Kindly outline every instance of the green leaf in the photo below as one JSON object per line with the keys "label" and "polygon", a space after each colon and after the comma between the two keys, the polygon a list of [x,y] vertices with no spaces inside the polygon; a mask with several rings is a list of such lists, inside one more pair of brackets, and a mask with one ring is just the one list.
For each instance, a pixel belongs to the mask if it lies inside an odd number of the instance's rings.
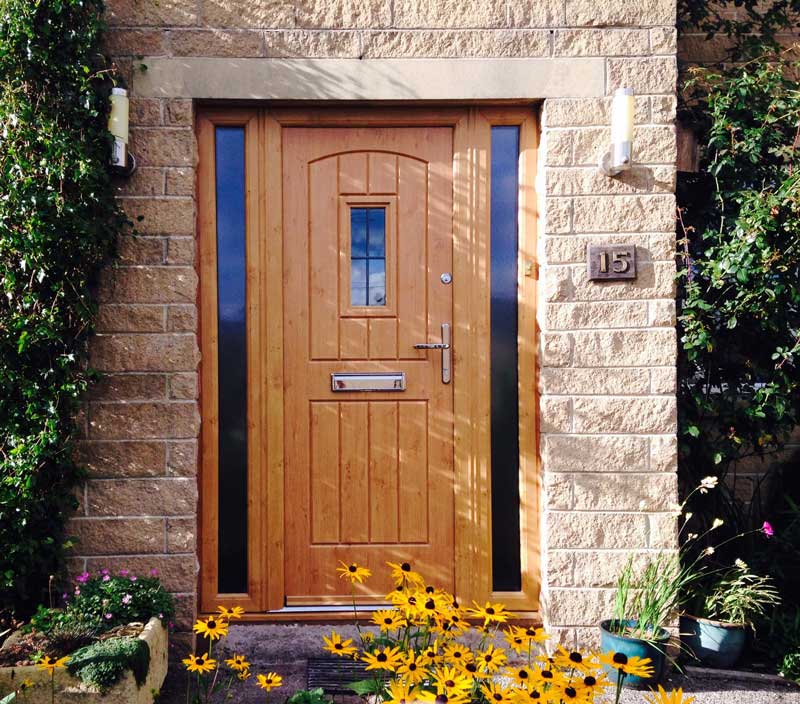
{"label": "green leaf", "polygon": [[367,679],[349,683],[346,686],[359,696],[375,695],[383,693],[384,688],[380,681],[375,679]]}

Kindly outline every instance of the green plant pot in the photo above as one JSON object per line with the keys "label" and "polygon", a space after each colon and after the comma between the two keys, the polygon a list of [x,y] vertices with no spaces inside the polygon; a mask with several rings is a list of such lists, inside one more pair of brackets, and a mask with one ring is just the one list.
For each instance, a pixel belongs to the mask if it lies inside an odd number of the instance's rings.
{"label": "green plant pot", "polygon": [[[666,649],[670,635],[665,629],[659,629],[656,638],[650,641],[617,634],[614,627],[620,622],[612,620],[606,620],[600,623],[601,643],[601,650],[603,654],[610,652],[625,654],[628,658],[637,657],[650,659],[654,673],[652,677],[648,678],[629,676],[625,678],[624,685],[629,686],[643,686],[657,684],[662,678],[666,669]],[[617,683],[617,671],[609,666],[603,667],[612,682]],[[632,628],[638,624],[635,620],[627,620],[622,623],[627,627]]]}
{"label": "green plant pot", "polygon": [[686,650],[704,666],[720,668],[728,668],[733,666],[741,656],[746,644],[747,626],[714,621],[689,615],[683,615],[680,619],[680,631],[682,643]]}

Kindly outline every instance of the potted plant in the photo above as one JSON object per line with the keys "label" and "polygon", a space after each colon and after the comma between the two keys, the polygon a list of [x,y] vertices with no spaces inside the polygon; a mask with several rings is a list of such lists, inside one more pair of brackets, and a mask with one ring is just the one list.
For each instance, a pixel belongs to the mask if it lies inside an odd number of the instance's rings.
{"label": "potted plant", "polygon": [[687,651],[705,666],[724,668],[733,666],[741,656],[745,646],[748,629],[753,627],[753,622],[756,617],[764,615],[768,607],[777,605],[781,601],[770,577],[753,574],[743,561],[737,560],[735,567],[721,574],[710,590],[699,599],[699,615],[682,614],[680,621],[681,640]]}

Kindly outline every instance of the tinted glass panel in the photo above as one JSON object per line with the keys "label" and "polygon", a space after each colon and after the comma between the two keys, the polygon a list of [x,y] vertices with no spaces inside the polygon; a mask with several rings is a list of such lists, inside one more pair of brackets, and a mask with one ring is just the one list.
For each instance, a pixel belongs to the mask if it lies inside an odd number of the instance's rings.
{"label": "tinted glass panel", "polygon": [[245,144],[244,129],[239,127],[216,127],[216,207],[217,229],[218,343],[219,486],[218,491],[219,514],[218,519],[218,590],[223,593],[247,592],[248,583],[247,544],[247,385],[245,261]]}
{"label": "tinted glass panel", "polygon": [[385,208],[351,208],[350,215],[351,239],[351,306],[386,306],[386,282],[385,269],[386,213]]}
{"label": "tinted glass panel", "polygon": [[518,176],[519,128],[515,126],[492,127],[491,144],[491,303],[491,416],[493,588],[498,591],[519,591],[521,587],[519,486],[518,344]]}

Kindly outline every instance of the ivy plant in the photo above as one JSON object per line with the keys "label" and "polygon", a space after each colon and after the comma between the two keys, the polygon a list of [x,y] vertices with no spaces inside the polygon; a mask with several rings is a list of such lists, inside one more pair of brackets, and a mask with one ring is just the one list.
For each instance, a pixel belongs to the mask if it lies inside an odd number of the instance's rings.
{"label": "ivy plant", "polygon": [[90,378],[81,354],[95,314],[92,292],[101,265],[111,256],[118,233],[128,225],[116,203],[108,166],[110,139],[106,127],[110,72],[100,53],[104,10],[101,0],[0,0],[0,606],[24,616],[41,597],[49,576],[59,571],[68,544],[64,521],[76,503],[72,492],[80,476],[72,457],[81,397]]}

